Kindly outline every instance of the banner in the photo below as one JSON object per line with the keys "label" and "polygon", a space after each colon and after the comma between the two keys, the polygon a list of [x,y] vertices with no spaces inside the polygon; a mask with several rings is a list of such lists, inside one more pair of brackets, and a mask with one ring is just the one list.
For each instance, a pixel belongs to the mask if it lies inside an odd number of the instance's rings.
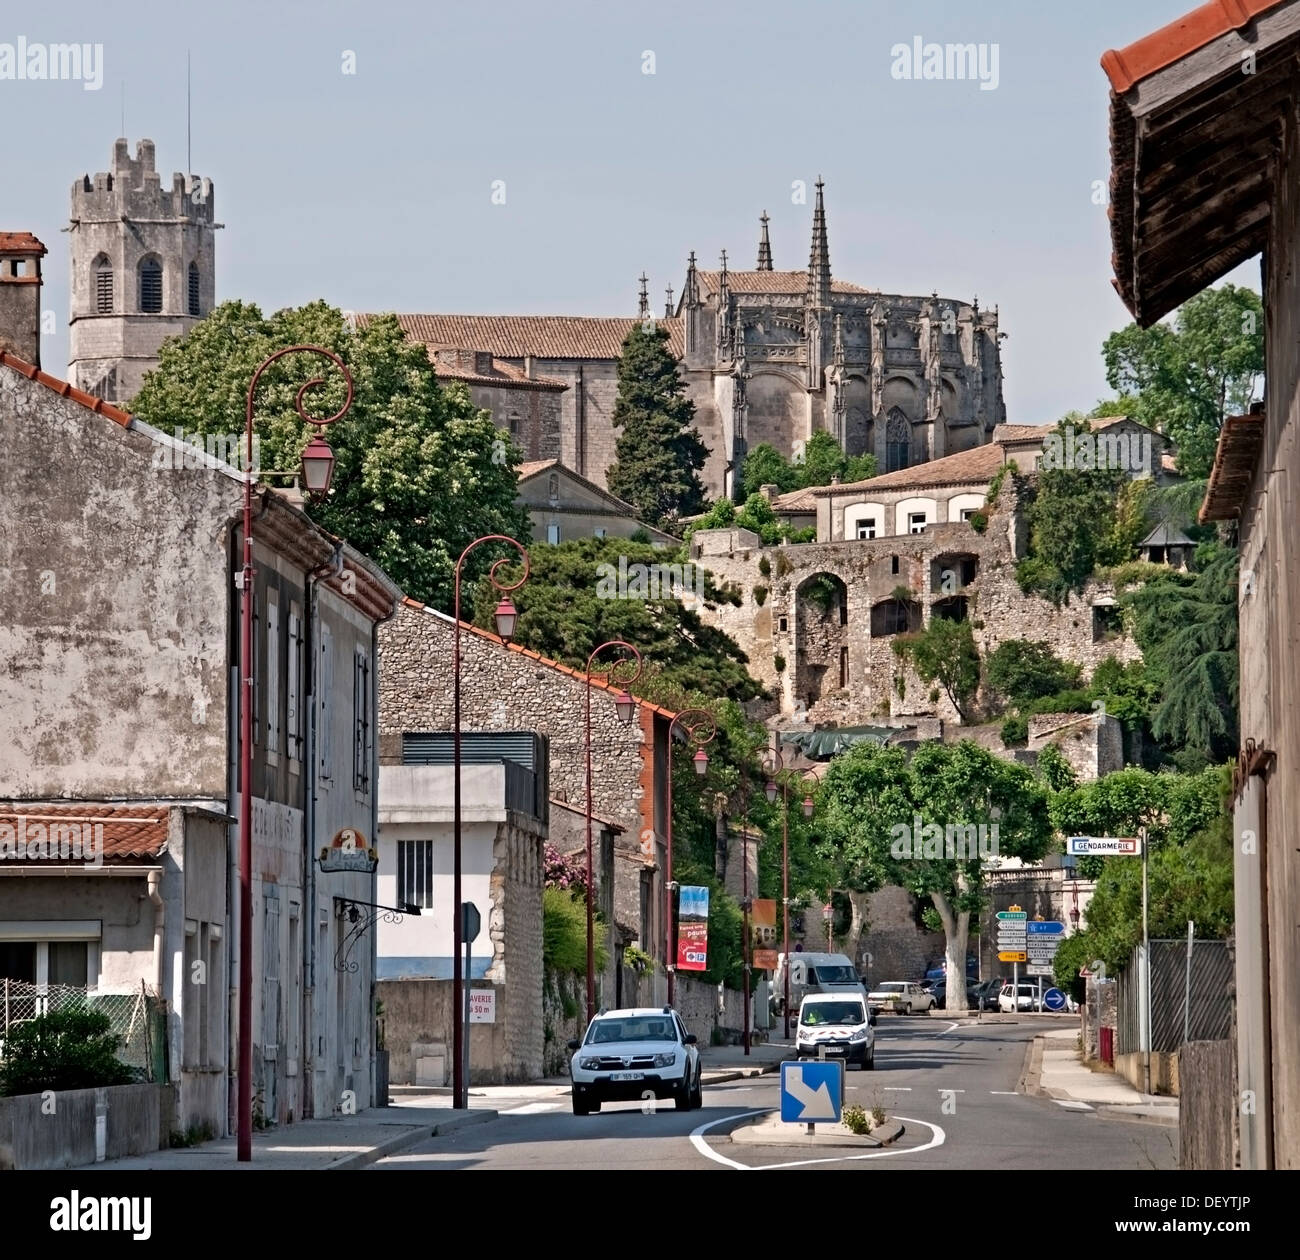
{"label": "banner", "polygon": [[704,971],[707,965],[707,947],[709,888],[700,886],[681,886],[679,896],[677,961],[678,970]]}
{"label": "banner", "polygon": [[751,964],[754,969],[775,971],[778,966],[776,901],[772,899],[753,900],[751,907]]}

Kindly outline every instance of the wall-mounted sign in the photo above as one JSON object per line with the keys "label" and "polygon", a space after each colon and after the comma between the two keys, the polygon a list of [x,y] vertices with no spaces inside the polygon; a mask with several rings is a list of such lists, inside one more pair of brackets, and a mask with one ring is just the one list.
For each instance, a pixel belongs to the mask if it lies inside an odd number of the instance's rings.
{"label": "wall-mounted sign", "polygon": [[496,996],[495,989],[473,989],[469,990],[470,1008],[469,1023],[495,1024]]}
{"label": "wall-mounted sign", "polygon": [[321,872],[351,872],[373,873],[378,863],[378,850],[367,846],[363,831],[352,828],[343,828],[336,833],[330,845],[321,849],[318,859]]}

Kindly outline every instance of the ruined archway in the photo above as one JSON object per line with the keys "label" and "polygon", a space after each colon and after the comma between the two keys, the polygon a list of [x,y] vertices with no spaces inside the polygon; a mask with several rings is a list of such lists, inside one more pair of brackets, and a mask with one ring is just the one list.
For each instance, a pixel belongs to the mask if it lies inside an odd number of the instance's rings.
{"label": "ruined archway", "polygon": [[810,712],[818,702],[849,686],[848,615],[847,587],[842,579],[828,572],[818,572],[801,581],[795,593],[795,631],[794,700],[805,703]]}

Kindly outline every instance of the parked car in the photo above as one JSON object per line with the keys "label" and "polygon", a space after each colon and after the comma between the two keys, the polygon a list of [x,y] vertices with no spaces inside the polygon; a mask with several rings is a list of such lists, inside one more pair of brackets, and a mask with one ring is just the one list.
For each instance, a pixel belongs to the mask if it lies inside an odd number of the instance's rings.
{"label": "parked car", "polygon": [[[941,1009],[946,1005],[947,979],[941,979],[933,983],[929,991],[933,997],[936,1008]],[[974,982],[967,982],[966,988],[968,1008],[976,1010],[980,1009],[981,995],[980,986]]]}
{"label": "parked car", "polygon": [[796,1040],[797,1058],[819,1058],[824,1050],[826,1057],[842,1057],[846,1063],[856,1063],[866,1071],[874,1068],[874,1035],[875,1016],[869,1012],[865,1000],[857,997],[842,997],[825,994],[810,994],[803,999],[800,1007]]}
{"label": "parked car", "polygon": [[678,1111],[702,1106],[702,1069],[695,1036],[687,1032],[678,1014],[669,1005],[662,1008],[631,1008],[603,1012],[590,1022],[583,1040],[569,1040],[573,1115],[597,1113],[604,1101],[672,1098]]}
{"label": "parked car", "polygon": [[995,1011],[999,1009],[998,1000],[1002,987],[1009,982],[1004,977],[995,977],[980,982],[973,988],[977,998],[977,1009]]}
{"label": "parked car", "polygon": [[1036,985],[1025,983],[1017,985],[1009,983],[1003,985],[998,998],[998,1009],[1004,1013],[1013,1013],[1017,1011],[1027,1011],[1041,1010],[1041,992]]}
{"label": "parked car", "polygon": [[925,992],[919,983],[911,982],[886,982],[876,986],[867,996],[869,1005],[876,1009],[889,1011],[893,1013],[907,1013],[926,1012],[936,1005],[933,994]]}

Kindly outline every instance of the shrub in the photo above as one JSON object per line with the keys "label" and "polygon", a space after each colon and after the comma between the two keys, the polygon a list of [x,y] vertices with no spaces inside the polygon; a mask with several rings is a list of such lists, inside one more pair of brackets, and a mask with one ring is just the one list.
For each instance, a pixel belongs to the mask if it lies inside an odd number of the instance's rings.
{"label": "shrub", "polygon": [[761,585],[755,585],[753,592],[754,600],[757,605],[761,606],[765,603],[768,593],[768,587]]}
{"label": "shrub", "polygon": [[767,556],[762,556],[759,560],[758,565],[759,571],[762,576],[767,577],[771,575],[771,565]]}
{"label": "shrub", "polygon": [[[543,964],[551,970],[586,973],[586,907],[583,901],[568,890],[549,886],[543,888]],[[605,925],[597,918],[594,928],[595,964],[598,970],[605,966],[607,955],[605,944]]]}
{"label": "shrub", "polygon": [[1027,717],[1016,715],[1007,719],[1003,724],[1000,730],[1000,735],[1004,744],[1008,746],[1019,746],[1028,742],[1028,732]]}
{"label": "shrub", "polygon": [[849,1105],[843,1108],[841,1119],[844,1126],[855,1134],[864,1135],[869,1132],[871,1125],[866,1111],[860,1105]]}
{"label": "shrub", "polygon": [[0,1094],[5,1096],[92,1088],[130,1083],[131,1070],[115,1056],[122,1040],[113,1030],[109,1015],[78,1002],[11,1027],[5,1043],[3,1060],[0,1064]]}
{"label": "shrub", "polygon": [[969,523],[974,531],[979,534],[983,534],[987,530],[988,520],[987,512],[979,511],[974,511],[969,518]]}
{"label": "shrub", "polygon": [[783,655],[777,654],[773,660],[774,669],[778,673],[782,673],[786,667],[786,660]]}

